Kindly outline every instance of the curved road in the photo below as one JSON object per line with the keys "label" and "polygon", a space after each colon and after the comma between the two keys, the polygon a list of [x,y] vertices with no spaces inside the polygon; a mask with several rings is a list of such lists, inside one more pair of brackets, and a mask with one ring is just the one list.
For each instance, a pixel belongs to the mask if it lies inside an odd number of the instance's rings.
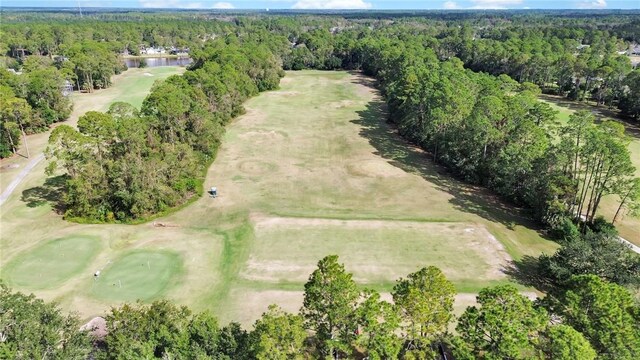
{"label": "curved road", "polygon": [[1,195],[0,193],[0,205],[2,205],[20,183],[37,164],[44,159],[44,154],[39,154],[28,163],[18,175],[9,185]]}
{"label": "curved road", "polygon": [[618,237],[620,241],[630,246],[631,250],[639,254],[640,254],[640,247],[632,243],[621,237]]}

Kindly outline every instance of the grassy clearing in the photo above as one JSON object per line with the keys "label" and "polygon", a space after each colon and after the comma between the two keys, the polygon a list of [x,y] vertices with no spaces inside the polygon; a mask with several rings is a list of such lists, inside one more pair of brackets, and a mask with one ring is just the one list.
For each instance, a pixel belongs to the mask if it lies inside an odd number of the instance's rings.
{"label": "grassy clearing", "polygon": [[100,276],[96,278],[90,291],[91,295],[101,300],[124,302],[131,302],[139,299],[145,301],[161,297],[170,286],[174,284],[182,272],[182,261],[179,254],[167,251],[147,250],[135,250],[121,256],[102,270]]}
{"label": "grassy clearing", "polygon": [[100,240],[96,237],[75,235],[49,241],[20,254],[4,267],[2,277],[9,285],[32,290],[50,289],[59,286],[69,279],[81,272],[86,272],[89,264],[99,251],[101,246]]}
{"label": "grassy clearing", "polygon": [[[570,101],[561,97],[551,96],[543,96],[542,101],[549,103],[553,108],[559,112],[558,117],[561,124],[566,124],[571,114],[579,110],[589,110],[595,115],[598,121],[602,121],[606,119],[612,119],[618,121],[625,125],[626,131],[631,140],[628,148],[630,152],[632,162],[636,169],[636,176],[640,177],[640,128],[639,126],[623,120],[619,118],[617,112],[609,110],[604,107],[597,107],[593,105],[584,103]],[[621,236],[635,244],[640,246],[640,218],[635,218],[627,216],[615,224]],[[619,200],[617,196],[605,196],[600,206],[599,213],[611,222],[619,204]]]}
{"label": "grassy clearing", "polygon": [[[486,191],[451,180],[446,171],[433,165],[426,154],[403,141],[385,121],[384,105],[367,78],[345,72],[300,71],[287,73],[279,90],[262,94],[246,102],[247,113],[230,124],[216,160],[208,171],[204,186],[218,186],[219,198],[201,197],[185,208],[153,220],[166,226],[154,226],[152,222],[134,225],[75,224],[64,222],[54,212],[32,213],[27,217],[28,199],[12,198],[0,209],[1,220],[7,225],[0,237],[0,249],[5,259],[11,259],[24,245],[13,239],[36,220],[41,226],[29,229],[29,245],[56,234],[92,233],[103,238],[106,245],[94,263],[103,266],[114,259],[96,283],[82,272],[60,289],[37,293],[45,298],[59,300],[63,306],[80,312],[85,318],[101,314],[107,307],[136,298],[167,297],[198,310],[210,309],[224,321],[239,320],[248,325],[273,302],[297,310],[300,298],[289,296],[301,292],[306,279],[321,257],[338,252],[361,284],[388,292],[395,279],[430,263],[442,267],[461,292],[475,292],[481,287],[510,281],[499,271],[508,259],[554,251],[557,245],[540,237],[536,228],[517,209],[507,206]],[[166,273],[150,279],[143,259],[127,259],[141,249],[145,252],[169,252],[179,257],[180,267],[169,261],[165,268],[176,268],[177,277],[164,281]],[[43,174],[31,174],[24,188],[44,187],[32,195],[53,194],[55,189],[45,184]],[[144,290],[139,293],[129,285],[139,283]]]}

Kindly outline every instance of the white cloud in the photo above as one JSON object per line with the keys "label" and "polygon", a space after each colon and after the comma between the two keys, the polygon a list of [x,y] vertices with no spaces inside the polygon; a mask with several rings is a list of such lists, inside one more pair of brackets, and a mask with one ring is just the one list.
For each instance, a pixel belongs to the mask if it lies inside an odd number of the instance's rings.
{"label": "white cloud", "polygon": [[475,9],[505,9],[512,5],[518,5],[522,4],[523,0],[471,0],[475,5],[470,8]]}
{"label": "white cloud", "polygon": [[291,7],[294,9],[368,9],[372,7],[372,4],[364,1],[365,0],[299,0]]}
{"label": "white cloud", "polygon": [[579,8],[584,9],[603,9],[607,7],[607,3],[606,0],[595,0],[591,1],[587,1],[581,2],[578,5]]}
{"label": "white cloud", "polygon": [[213,5],[214,10],[215,9],[233,9],[235,8],[234,5],[228,2],[218,2]]}
{"label": "white cloud", "polygon": [[443,8],[446,9],[460,9],[460,7],[456,2],[452,1],[448,1],[444,3],[443,4]]}

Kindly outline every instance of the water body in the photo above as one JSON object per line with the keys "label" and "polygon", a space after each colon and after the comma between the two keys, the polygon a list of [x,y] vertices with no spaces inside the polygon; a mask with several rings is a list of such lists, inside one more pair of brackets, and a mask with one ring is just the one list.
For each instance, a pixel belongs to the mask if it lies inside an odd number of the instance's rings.
{"label": "water body", "polygon": [[138,68],[142,59],[146,60],[147,67],[172,66],[186,66],[192,63],[192,59],[188,57],[173,58],[159,57],[146,57],[144,58],[125,58],[124,61],[128,68]]}

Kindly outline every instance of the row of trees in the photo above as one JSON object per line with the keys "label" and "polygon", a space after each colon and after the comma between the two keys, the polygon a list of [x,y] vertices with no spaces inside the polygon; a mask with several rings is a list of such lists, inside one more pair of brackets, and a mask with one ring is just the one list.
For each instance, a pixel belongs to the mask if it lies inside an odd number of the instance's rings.
{"label": "row of trees", "polygon": [[552,226],[557,226],[565,216],[578,221],[594,222],[603,196],[614,194],[620,197],[620,214],[638,207],[637,183],[628,148],[629,140],[621,124],[611,121],[595,125],[593,115],[588,112],[576,112],[565,126],[556,122],[556,112],[548,105],[538,101],[539,88],[533,83],[519,84],[504,74],[496,77],[466,69],[461,61],[456,58],[440,62],[436,53],[409,35],[395,37],[374,34],[362,40],[351,58],[361,58],[363,71],[377,78],[388,105],[390,120],[397,124],[400,134],[429,151],[436,162],[443,163],[464,180],[489,187],[514,203],[532,209],[536,218]]}
{"label": "row of trees", "polygon": [[21,58],[29,54],[52,56],[62,54],[67,47],[86,42],[100,42],[116,53],[126,51],[137,55],[139,46],[160,46],[198,49],[207,40],[217,37],[266,30],[274,36],[284,36],[293,46],[283,57],[285,69],[315,68],[330,69],[344,67],[344,45],[372,31],[401,32],[428,38],[428,42],[442,60],[457,56],[471,69],[488,72],[495,75],[507,74],[521,82],[527,81],[535,83],[545,90],[569,96],[575,99],[592,98],[600,104],[620,107],[634,117],[639,114],[626,108],[626,88],[631,82],[624,79],[631,70],[629,57],[617,53],[629,49],[629,41],[636,39],[627,31],[637,25],[634,18],[625,14],[598,14],[597,18],[587,13],[580,16],[558,12],[546,16],[539,14],[496,13],[492,14],[447,14],[445,22],[442,15],[424,13],[424,17],[392,17],[392,21],[382,19],[379,14],[357,14],[354,19],[325,16],[307,16],[297,19],[285,16],[252,17],[235,16],[231,22],[227,17],[208,14],[171,13],[150,15],[135,13],[95,13],[89,22],[74,18],[73,14],[53,13],[46,23],[41,21],[43,14],[7,13],[0,50],[14,58]]}
{"label": "row of trees", "polygon": [[63,315],[55,305],[11,291],[4,286],[0,287],[0,333],[4,334],[0,346],[2,358],[85,359],[89,354],[96,359],[306,359],[310,358],[433,359],[445,352],[460,360],[469,359],[636,359],[640,353],[640,308],[626,289],[592,275],[572,276],[563,290],[555,292],[541,300],[531,301],[510,284],[482,289],[477,298],[477,306],[468,307],[458,320],[455,335],[449,331],[456,292],[452,283],[435,267],[424,268],[398,280],[392,291],[393,303],[382,300],[379,292],[359,289],[336,256],[328,256],[320,261],[305,286],[304,301],[299,314],[287,313],[275,305],[271,305],[248,333],[235,322],[221,328],[215,317],[208,312],[196,313],[165,300],[148,305],[138,304],[113,308],[106,316],[106,336],[92,339],[91,332],[79,331],[78,318]]}
{"label": "row of trees", "polygon": [[184,76],[174,76],[154,85],[139,111],[130,105],[122,103],[113,104],[107,113],[89,112],[78,120],[78,130],[64,125],[57,127],[50,136],[47,154],[52,161],[49,167],[51,173],[60,165],[68,176],[65,200],[66,218],[79,218],[90,221],[129,221],[142,219],[182,204],[202,192],[203,173],[214,157],[226,124],[232,118],[243,112],[242,104],[244,100],[262,91],[276,88],[282,75],[278,61],[265,46],[249,42],[239,43],[235,37],[210,42],[203,50],[193,52],[194,64]]}

